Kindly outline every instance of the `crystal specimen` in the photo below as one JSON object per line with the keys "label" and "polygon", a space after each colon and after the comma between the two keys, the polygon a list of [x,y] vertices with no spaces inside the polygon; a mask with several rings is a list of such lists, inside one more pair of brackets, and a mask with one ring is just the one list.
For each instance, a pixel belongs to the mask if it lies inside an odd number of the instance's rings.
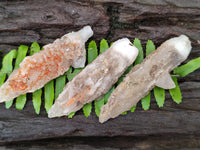
{"label": "crystal specimen", "polygon": [[26,93],[35,91],[39,89],[45,85],[49,81],[63,74],[68,70],[71,65],[76,68],[84,67],[85,63],[85,42],[94,34],[90,26],[86,26],[77,32],[72,32],[67,34],[56,40],[52,43],[44,46],[44,50],[31,56],[27,56],[21,63],[19,68],[14,70],[11,74],[8,79],[0,88],[0,102],[9,101],[18,96]]}
{"label": "crystal specimen", "polygon": [[181,35],[181,36],[169,39],[165,42],[153,52],[145,58],[141,64],[135,66],[126,76],[123,80],[112,93],[108,100],[108,103],[101,108],[101,112],[100,114],[99,121],[102,123],[106,121],[111,118],[115,118],[122,113],[129,110],[142,98],[148,94],[151,89],[156,86],[166,89],[170,89],[176,87],[169,73],[171,71],[187,58],[191,50],[191,43],[189,39],[185,35]]}
{"label": "crystal specimen", "polygon": [[99,98],[109,91],[113,85],[117,82],[118,79],[123,73],[127,68],[129,66],[133,63],[138,54],[138,49],[134,47],[128,39],[124,38],[113,43],[113,44],[110,48],[100,55],[76,76],[66,85],[63,91],[59,96],[50,110],[49,109],[48,117],[53,118],[53,117],[67,115],[78,110],[83,107],[83,105]]}

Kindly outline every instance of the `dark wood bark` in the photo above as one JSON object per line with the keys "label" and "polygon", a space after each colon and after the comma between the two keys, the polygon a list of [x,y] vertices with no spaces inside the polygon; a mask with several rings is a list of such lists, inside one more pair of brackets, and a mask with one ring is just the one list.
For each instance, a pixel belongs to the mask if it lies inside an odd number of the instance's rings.
{"label": "dark wood bark", "polygon": [[200,140],[198,136],[192,135],[178,135],[174,136],[168,135],[158,135],[156,136],[152,135],[148,135],[150,136],[129,137],[131,136],[121,137],[115,137],[111,138],[105,137],[78,137],[62,138],[43,140],[32,141],[31,143],[28,141],[19,142],[7,143],[3,146],[0,146],[0,148],[7,150],[14,150],[18,148],[23,149],[30,150],[34,149],[41,150],[56,150],[54,149],[61,150],[65,149],[72,150],[76,149],[85,150],[118,150],[120,149],[127,150],[177,150],[182,149],[191,150],[197,150],[200,145]]}
{"label": "dark wood bark", "polygon": [[[24,110],[20,111],[15,109],[14,106],[10,109],[6,110],[4,104],[0,104],[0,149],[13,149],[17,146],[27,149],[62,149],[67,147],[73,149],[116,149],[120,148],[129,149],[194,149],[200,147],[200,81],[200,71],[198,70],[184,78],[180,78],[179,81],[183,95],[183,102],[179,105],[174,103],[167,92],[165,104],[163,108],[158,108],[154,99],[152,99],[150,111],[143,111],[139,103],[135,113],[131,113],[111,120],[103,124],[98,123],[98,119],[93,112],[91,116],[86,119],[80,111],[73,119],[68,119],[64,117],[53,119],[48,119],[43,107],[40,115],[36,115],[33,109],[32,103],[30,98]],[[94,37],[90,39],[98,41],[103,38],[111,42],[123,37],[128,37],[131,41],[136,37],[141,39],[143,46],[150,38],[158,46],[168,38],[182,34],[188,35],[192,42],[193,47],[192,52],[187,61],[200,56],[200,1],[196,0],[185,1],[179,0],[152,0],[146,1],[132,0],[90,0],[79,1],[57,0],[40,0],[36,1],[32,0],[24,1],[15,0],[11,1],[2,0],[0,3],[0,49],[4,51],[0,59],[10,50],[16,48],[21,44],[29,45],[35,41],[43,45],[48,43],[70,31],[79,29],[85,25],[91,25],[94,31]]]}

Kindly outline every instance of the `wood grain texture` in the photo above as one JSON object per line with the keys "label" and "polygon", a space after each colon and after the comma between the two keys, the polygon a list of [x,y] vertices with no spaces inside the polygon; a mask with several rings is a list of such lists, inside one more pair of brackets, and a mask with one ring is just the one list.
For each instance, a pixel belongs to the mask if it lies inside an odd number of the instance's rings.
{"label": "wood grain texture", "polygon": [[174,134],[193,134],[191,133],[200,134],[200,129],[199,125],[200,121],[200,112],[193,110],[189,110],[184,109],[179,106],[179,108],[173,108],[173,103],[172,106],[168,106],[164,110],[156,110],[152,109],[148,111],[139,110],[134,113],[130,113],[127,115],[118,117],[103,124],[98,123],[98,119],[93,113],[90,117],[86,118],[80,113],[71,119],[68,119],[64,117],[60,118],[52,119],[48,119],[44,111],[40,116],[36,115],[31,107],[30,100],[26,108],[22,111],[18,111],[14,108],[1,112],[0,133],[1,137],[0,141],[1,143],[8,142],[26,140],[30,140],[47,138],[60,137],[83,136],[106,136],[110,137],[117,136],[140,136],[173,133]]}
{"label": "wood grain texture", "polygon": [[[166,101],[163,108],[158,108],[154,99],[152,99],[150,111],[143,111],[139,103],[135,113],[128,113],[128,115],[118,117],[103,124],[98,123],[98,119],[94,113],[86,119],[80,110],[75,117],[71,119],[64,118],[48,119],[43,106],[40,115],[36,115],[33,108],[30,93],[28,102],[24,110],[20,111],[15,109],[14,106],[10,109],[6,110],[4,104],[0,104],[0,148],[5,149],[15,149],[16,145],[24,149],[51,149],[68,147],[72,149],[118,149],[120,148],[129,149],[194,149],[200,147],[200,93],[200,71],[198,70],[184,78],[178,78],[183,95],[183,101],[180,105],[173,103],[169,93],[166,94]],[[144,47],[149,38],[158,46],[167,39],[182,34],[186,34],[191,39],[193,48],[188,60],[198,57],[200,57],[200,0],[192,0],[188,1],[184,0],[146,0],[142,1],[136,0],[88,0],[80,1],[76,0],[72,1],[66,0],[40,0],[36,1],[32,0],[23,1],[15,0],[10,1],[2,0],[0,3],[0,49],[4,51],[0,56],[0,62],[5,54],[12,49],[17,47],[22,44],[30,45],[32,42],[36,41],[42,45],[46,44],[70,31],[79,29],[86,25],[91,25],[94,31],[94,37],[90,39],[99,42],[100,39],[104,38],[111,42],[123,37],[127,37],[132,41],[135,37],[140,38]],[[50,146],[45,145],[50,144]]]}
{"label": "wood grain texture", "polygon": [[123,149],[124,150],[169,150],[173,149],[177,150],[181,149],[188,150],[197,150],[200,145],[200,140],[198,136],[194,135],[178,135],[174,136],[170,135],[161,135],[153,136],[155,135],[150,135],[148,136],[132,137],[128,136],[124,137],[111,137],[113,138],[105,137],[78,137],[62,138],[43,140],[37,140],[30,143],[29,141],[17,142],[7,143],[3,145],[0,145],[0,148],[6,150],[15,150],[17,146],[17,148],[29,150],[54,150],[56,149],[61,150],[65,149],[72,150],[76,149],[81,150],[119,150]]}

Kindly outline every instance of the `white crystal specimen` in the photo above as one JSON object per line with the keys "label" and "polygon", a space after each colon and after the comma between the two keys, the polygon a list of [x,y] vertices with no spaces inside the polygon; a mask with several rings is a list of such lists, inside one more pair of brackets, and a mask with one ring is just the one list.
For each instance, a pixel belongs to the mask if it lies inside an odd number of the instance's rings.
{"label": "white crystal specimen", "polygon": [[110,90],[112,86],[116,83],[118,79],[123,73],[134,61],[138,54],[138,49],[132,45],[130,41],[126,38],[114,42],[110,48],[100,55],[93,61],[84,69],[68,83],[66,85],[62,93],[61,93],[48,113],[48,117],[50,118],[67,115],[78,110],[83,107],[84,104],[91,102],[98,99]]}
{"label": "white crystal specimen", "polygon": [[165,42],[153,52],[148,56],[147,56],[141,64],[135,66],[126,76],[123,80],[112,93],[108,100],[107,104],[102,107],[100,115],[99,120],[102,123],[106,121],[111,118],[114,118],[118,116],[122,113],[129,110],[136,105],[139,100],[148,94],[150,90],[151,90],[156,86],[166,89],[170,89],[176,87],[169,73],[182,62],[187,58],[191,50],[191,43],[187,36],[181,34],[181,36],[170,39]]}

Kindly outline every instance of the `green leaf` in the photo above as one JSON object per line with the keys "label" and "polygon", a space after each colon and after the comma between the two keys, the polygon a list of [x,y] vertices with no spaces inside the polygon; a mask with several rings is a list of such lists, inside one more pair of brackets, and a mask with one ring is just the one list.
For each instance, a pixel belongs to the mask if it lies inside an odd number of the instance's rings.
{"label": "green leaf", "polygon": [[37,42],[33,42],[31,45],[30,50],[30,55],[32,55],[39,52],[40,51],[40,47],[38,43]]}
{"label": "green leaf", "polygon": [[[149,94],[145,97],[142,99],[142,106],[144,110],[148,110],[150,107],[151,93],[150,91]],[[147,56],[155,50],[155,46],[153,42],[150,40],[148,40],[146,46],[146,56]],[[156,94],[160,94],[162,93],[158,93]],[[157,89],[156,90],[157,92]]]}
{"label": "green leaf", "polygon": [[190,73],[191,73],[200,68],[200,57],[197,58],[190,61],[186,64],[181,66],[174,69],[173,73],[182,76],[180,77],[184,77]]}
{"label": "green leaf", "polygon": [[133,67],[133,65],[130,65],[127,69],[124,74],[124,77],[128,72],[129,74],[129,72]]}
{"label": "green leaf", "polygon": [[74,68],[73,74],[74,78],[83,68],[76,68],[75,70]]}
{"label": "green leaf", "polygon": [[17,57],[16,60],[14,69],[20,68],[19,67],[19,65],[23,60],[25,58],[28,51],[28,46],[22,45],[20,45],[18,49]]}
{"label": "green leaf", "polygon": [[92,103],[88,103],[84,105],[82,109],[83,109],[83,112],[86,117],[89,117],[91,113],[92,109]]}
{"label": "green leaf", "polygon": [[[28,51],[28,46],[22,45],[20,45],[18,49],[18,51],[17,55],[14,69],[20,68],[19,67],[20,63],[21,63],[26,56],[26,55]],[[23,95],[22,95],[18,97],[17,96],[16,103],[16,107],[17,109],[22,110],[24,107],[26,103],[26,94],[25,94]]]}
{"label": "green leaf", "polygon": [[104,100],[105,102],[104,98],[104,97],[99,100],[97,100],[94,102],[95,108],[95,112],[98,117],[99,117],[101,110],[101,108],[104,104]]}
{"label": "green leaf", "polygon": [[69,114],[68,117],[68,118],[72,118],[75,114],[77,112],[73,112]]}
{"label": "green leaf", "polygon": [[[64,75],[66,75],[66,76],[69,82],[68,75],[69,77],[72,73],[72,65]],[[69,78],[71,79],[70,76]]]}
{"label": "green leaf", "polygon": [[51,81],[47,83],[44,87],[44,91],[45,103],[45,107],[47,114],[49,110],[51,107],[52,107],[54,99],[54,80],[51,80]]}
{"label": "green leaf", "polygon": [[139,52],[137,57],[135,61],[135,65],[139,64],[143,61],[144,57],[143,50],[140,40],[137,38],[135,38],[133,44],[134,42],[134,45],[137,49],[138,47]]}
{"label": "green leaf", "polygon": [[4,69],[1,69],[0,74],[0,86],[3,84],[6,78],[6,73],[2,70]]}
{"label": "green leaf", "polygon": [[[105,94],[103,98],[102,97],[99,101],[95,101],[95,111],[97,116],[99,117],[101,111],[101,107],[106,103],[107,103],[108,99],[109,98],[111,94],[114,89],[114,86],[112,89]],[[102,39],[100,43],[100,54],[101,54],[106,51],[109,47],[108,42],[104,39]],[[110,46],[112,46],[113,42],[111,42]]]}
{"label": "green leaf", "polygon": [[44,46],[42,46],[41,50],[44,50]]}
{"label": "green leaf", "polygon": [[42,100],[41,99],[42,93],[42,89],[38,89],[38,90],[32,93],[32,100],[35,112],[37,113],[35,114],[39,114],[40,112],[41,104]]}
{"label": "green leaf", "polygon": [[[73,73],[67,73],[67,77],[68,81],[71,81],[83,68],[78,68],[74,69]],[[68,71],[69,71],[69,70],[68,69]]]}
{"label": "green leaf", "polygon": [[1,70],[5,75],[7,72],[8,76],[13,70],[13,64],[12,66],[13,62],[13,58],[14,60],[17,56],[17,51],[15,50],[11,50],[9,53],[4,56],[2,64],[2,69]]}
{"label": "green leaf", "polygon": [[136,110],[136,106],[138,105],[133,106],[130,110],[132,112],[134,112]]}
{"label": "green leaf", "polygon": [[27,97],[26,99],[26,94],[22,95],[20,95],[20,96],[16,98],[16,109],[21,110],[23,109],[26,103]]}
{"label": "green leaf", "polygon": [[[88,61],[88,64],[92,62],[98,55],[98,51],[97,46],[95,41],[91,41],[89,44],[88,49],[88,59],[87,57]],[[83,112],[86,117],[90,116],[92,109],[92,103],[88,103],[84,105],[82,109],[83,109]]]}
{"label": "green leaf", "polygon": [[142,107],[144,110],[148,110],[150,108],[150,104],[151,92],[149,92],[148,95],[147,95],[143,98],[141,99]]}
{"label": "green leaf", "polygon": [[6,109],[9,109],[13,104],[13,100],[9,100],[11,101],[6,101],[5,104]]}
{"label": "green leaf", "polygon": [[[41,113],[40,112],[40,109],[42,100],[41,98],[42,94],[42,90],[40,89],[32,93],[32,100],[34,109],[36,113],[37,114]],[[37,42],[33,42],[31,45],[30,50],[30,55],[32,55],[39,52],[40,51],[40,47],[38,43]]]}
{"label": "green leaf", "polygon": [[173,76],[172,78],[176,86],[175,88],[171,89],[169,89],[170,94],[174,102],[176,102],[178,104],[182,102],[182,96],[180,88],[177,81],[177,77],[175,77]]}
{"label": "green leaf", "polygon": [[104,97],[105,103],[104,101],[105,105],[107,103],[109,98],[111,94],[114,90],[115,88],[113,86],[112,88],[109,92],[104,95]]}
{"label": "green leaf", "polygon": [[158,87],[154,87],[153,92],[154,90],[154,94],[157,104],[159,107],[163,107],[165,99],[165,90],[162,88]]}
{"label": "green leaf", "polygon": [[91,41],[89,44],[88,49],[88,64],[92,62],[98,55],[98,51],[97,46],[95,41]]}
{"label": "green leaf", "polygon": [[[144,57],[142,46],[140,40],[136,38],[134,41],[134,45],[138,48],[139,52],[139,54],[137,62],[134,64],[139,64],[143,61]],[[143,98],[141,100],[142,107],[144,110],[148,110],[150,108],[151,92],[149,92],[148,95],[147,95]],[[148,41],[146,45],[146,56],[147,56],[152,52],[155,50],[155,46],[153,42],[149,40]],[[134,112],[134,107],[133,110]]]}
{"label": "green leaf", "polygon": [[[71,81],[82,69],[83,68],[78,68],[74,69],[73,74],[72,71],[72,67],[69,67],[71,68],[67,71],[66,75],[67,73],[67,77],[68,81]],[[72,118],[75,114],[77,112],[73,112],[69,114],[68,117],[68,118]]]}
{"label": "green leaf", "polygon": [[150,40],[149,39],[146,45],[146,56],[147,56],[152,52],[155,50],[155,46],[154,43]]}
{"label": "green leaf", "polygon": [[13,63],[13,59],[16,58],[17,52],[16,50],[13,50],[11,51],[7,54],[4,56],[2,63],[2,67],[0,71],[0,86],[3,84],[6,78],[6,74],[10,74],[12,72],[13,68],[12,63]]}
{"label": "green leaf", "polygon": [[111,42],[110,44],[110,48],[111,47],[114,42]]}
{"label": "green leaf", "polygon": [[122,76],[118,79],[117,84],[118,85],[122,82],[124,77]]}
{"label": "green leaf", "polygon": [[56,79],[55,93],[55,99],[57,99],[57,98],[61,92],[62,92],[64,87],[65,87],[66,77],[67,76],[63,75],[57,78]]}
{"label": "green leaf", "polygon": [[[6,56],[4,56],[3,60],[3,64],[2,71],[4,72],[8,72],[7,76],[8,75],[13,71],[13,64],[12,66],[13,62],[13,59],[15,59],[17,55],[17,51],[15,50],[10,51]],[[13,100],[9,100],[11,101],[6,101],[5,104],[6,109],[8,109],[12,106],[13,102]],[[1,75],[0,73],[0,87],[2,83],[3,85],[3,83],[5,79],[6,78],[2,78]],[[6,77],[6,74],[4,74],[5,76],[3,77]]]}
{"label": "green leaf", "polygon": [[68,75],[72,73],[72,66],[70,66],[70,67],[65,74],[66,75]]}
{"label": "green leaf", "polygon": [[104,39],[102,39],[100,43],[100,54],[101,54],[106,51],[109,47],[109,46],[106,40]]}
{"label": "green leaf", "polygon": [[[15,59],[17,55],[17,51],[15,50],[10,51],[7,55],[4,56],[3,61],[2,68],[0,72],[1,72],[0,75],[0,86],[4,83],[6,76],[6,71],[8,76],[13,70],[13,67],[12,62],[13,64],[13,59]],[[13,102],[13,100],[12,100],[5,102],[5,106],[7,110],[8,109],[12,106]]]}
{"label": "green leaf", "polygon": [[127,111],[126,111],[122,113],[120,114],[122,115],[126,115],[127,113]]}
{"label": "green leaf", "polygon": [[118,79],[117,84],[118,86],[123,80],[123,79],[126,75],[126,74],[130,73],[129,72],[133,67],[133,65],[130,65],[121,77]]}

